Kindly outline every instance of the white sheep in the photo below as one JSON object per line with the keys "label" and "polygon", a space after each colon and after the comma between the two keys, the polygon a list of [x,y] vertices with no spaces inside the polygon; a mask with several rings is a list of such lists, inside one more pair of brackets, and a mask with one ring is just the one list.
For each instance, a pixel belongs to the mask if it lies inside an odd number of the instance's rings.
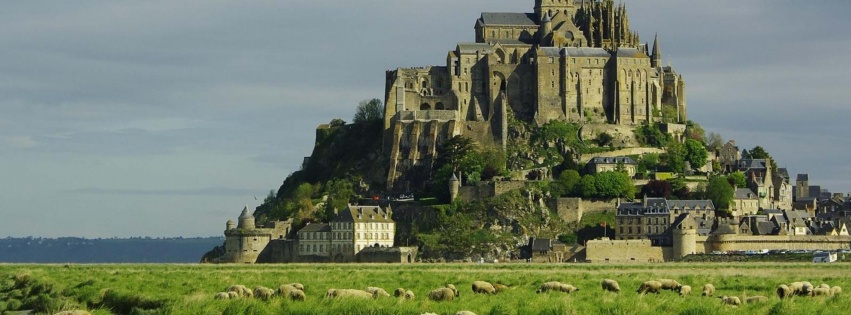
{"label": "white sheep", "polygon": [[831,288],[831,295],[833,296],[837,296],[841,294],[842,290],[843,289],[839,286],[835,286]]}
{"label": "white sheep", "polygon": [[239,297],[251,298],[253,296],[253,292],[245,286],[243,285],[231,285],[224,291],[231,292],[236,292]]}
{"label": "white sheep", "polygon": [[390,294],[385,291],[384,289],[377,287],[367,287],[365,291],[369,292],[374,295],[373,296],[374,298],[385,297],[390,297]]}
{"label": "white sheep", "polygon": [[810,294],[812,296],[831,296],[831,290],[829,289],[818,287],[819,288],[814,288]]}
{"label": "white sheep", "polygon": [[745,298],[745,302],[746,304],[755,303],[763,303],[768,301],[769,299],[768,297],[764,296],[750,296],[752,297],[747,297]]}
{"label": "white sheep", "polygon": [[493,285],[496,293],[499,293],[508,289],[509,289],[509,287],[505,285],[497,283]]}
{"label": "white sheep", "polygon": [[637,290],[636,292],[640,294],[641,295],[643,295],[647,293],[654,293],[659,294],[662,289],[662,283],[658,281],[656,281],[650,280],[652,281],[647,281],[643,282]]}
{"label": "white sheep", "polygon": [[491,294],[495,294],[496,290],[492,284],[488,282],[482,281],[474,281],[471,286],[473,293]]}
{"label": "white sheep", "polygon": [[305,291],[305,288],[303,284],[299,283],[291,283],[287,284],[299,290],[304,291]]}
{"label": "white sheep", "polygon": [[666,290],[677,291],[681,285],[681,284],[676,281],[677,280],[669,279],[661,279],[656,281],[660,282],[662,285],[662,289]]}
{"label": "white sheep", "polygon": [[790,298],[795,294],[795,290],[791,287],[785,284],[781,284],[776,288],[776,292],[778,296],[781,300]]}
{"label": "white sheep", "polygon": [[413,300],[415,298],[415,294],[410,290],[406,290],[403,296],[405,300]]}
{"label": "white sheep", "polygon": [[601,286],[604,291],[607,291],[619,293],[620,290],[618,282],[614,280],[610,279],[605,279],[601,282]]}
{"label": "white sheep", "polygon": [[238,293],[234,291],[228,291],[227,293],[230,299],[235,299],[239,297],[239,293]]}
{"label": "white sheep", "polygon": [[688,285],[683,285],[681,286],[680,286],[678,291],[679,291],[680,296],[690,295],[692,288]]}
{"label": "white sheep", "polygon": [[[300,300],[297,298],[301,297],[300,301],[303,300],[304,294],[303,290],[297,288],[290,284],[280,285],[277,291],[277,294],[284,298],[287,298],[291,300]],[[301,292],[301,294],[296,293],[294,292]]]}
{"label": "white sheep", "polygon": [[828,284],[822,283],[817,287],[822,288],[830,289],[831,288]]}
{"label": "white sheep", "polygon": [[541,293],[549,291],[558,291],[568,293],[568,294],[579,290],[579,289],[572,285],[563,283],[556,281],[552,281],[542,284],[536,293]]}
{"label": "white sheep", "polygon": [[704,285],[702,293],[702,296],[705,296],[712,297],[715,291],[715,288],[713,284],[709,283]]}
{"label": "white sheep", "polygon": [[448,284],[444,287],[451,289],[454,293],[455,297],[459,297],[460,295],[460,294],[456,287],[452,284]]}
{"label": "white sheep", "polygon": [[736,296],[724,296],[720,297],[722,304],[734,306],[738,306],[741,305],[741,300]]}
{"label": "white sheep", "polygon": [[456,294],[451,288],[447,288],[443,287],[445,288],[440,288],[433,290],[428,293],[428,298],[434,301],[451,301],[455,298]]}
{"label": "white sheep", "polygon": [[260,286],[254,288],[253,294],[255,298],[262,300],[267,300],[272,299],[275,294],[274,290],[271,289],[266,287]]}
{"label": "white sheep", "polygon": [[326,294],[327,299],[328,298],[373,298],[373,294],[362,290],[354,289],[329,289]]}
{"label": "white sheep", "polygon": [[218,300],[226,300],[231,298],[229,293],[227,292],[219,292],[215,294],[214,298]]}

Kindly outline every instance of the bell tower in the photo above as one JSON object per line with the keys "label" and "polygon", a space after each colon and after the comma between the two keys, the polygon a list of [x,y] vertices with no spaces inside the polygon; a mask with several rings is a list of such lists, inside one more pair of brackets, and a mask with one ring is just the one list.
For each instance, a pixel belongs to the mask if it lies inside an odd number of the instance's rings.
{"label": "bell tower", "polygon": [[572,19],[576,11],[575,0],[536,0],[535,3],[534,12],[540,22],[544,17],[547,12],[554,23],[560,23],[566,21],[572,22]]}

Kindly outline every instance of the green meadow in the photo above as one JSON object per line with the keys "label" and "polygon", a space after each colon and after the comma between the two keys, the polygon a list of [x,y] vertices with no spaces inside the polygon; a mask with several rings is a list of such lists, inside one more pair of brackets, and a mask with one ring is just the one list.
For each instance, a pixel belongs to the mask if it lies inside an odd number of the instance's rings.
{"label": "green meadow", "polygon": [[[851,312],[851,292],[833,297],[798,297],[782,301],[773,293],[777,284],[808,280],[816,286],[822,283],[851,289],[851,264],[773,263],[666,263],[625,265],[572,264],[416,264],[409,265],[369,264],[192,265],[0,265],[0,313],[19,310],[33,310],[41,314],[52,314],[62,310],[83,309],[95,314],[419,314],[427,312],[450,315],[465,310],[480,314],[804,314],[836,314]],[[277,298],[267,301],[252,299],[214,300],[214,294],[233,284],[274,288],[291,281],[305,284],[306,301],[295,302]],[[411,290],[417,295],[414,300],[406,301],[391,297],[373,300],[325,299],[325,292],[331,288],[347,288],[364,289],[368,286],[379,286],[390,292],[399,287]],[[641,296],[635,292],[642,281],[669,278],[693,287],[692,295],[682,297],[671,291]],[[718,298],[701,297],[700,291],[705,283],[715,284],[716,295],[769,296],[769,302],[734,307],[722,305]],[[508,285],[511,289],[496,295],[482,295],[471,293],[471,282],[481,280]],[[460,297],[450,302],[437,302],[427,299],[428,292],[449,283],[459,288]],[[581,289],[569,295],[561,292],[534,293],[546,281],[562,281]],[[606,278],[618,280],[621,290],[619,294],[602,291],[600,281]]]}

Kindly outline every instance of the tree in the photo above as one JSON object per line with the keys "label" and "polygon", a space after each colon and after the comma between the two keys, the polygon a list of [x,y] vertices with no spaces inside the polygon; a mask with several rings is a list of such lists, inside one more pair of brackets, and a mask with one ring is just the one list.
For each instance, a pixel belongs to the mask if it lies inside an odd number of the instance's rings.
{"label": "tree", "polygon": [[746,177],[742,172],[738,171],[728,174],[727,176],[727,180],[729,184],[733,186],[738,188],[742,188],[747,186]]}
{"label": "tree", "polygon": [[345,209],[355,196],[354,187],[353,182],[343,179],[335,179],[326,183],[326,191],[328,195],[325,205],[324,213],[322,213],[321,221],[329,221],[334,218],[335,212]]}
{"label": "tree", "polygon": [[651,180],[642,188],[641,193],[643,196],[648,197],[669,198],[673,195],[673,190],[670,182],[662,180]]}
{"label": "tree", "polygon": [[684,136],[688,139],[692,139],[704,143],[706,139],[704,129],[697,123],[690,120],[686,122],[686,127]]}
{"label": "tree", "polygon": [[666,152],[663,157],[663,160],[668,170],[675,173],[682,173],[684,168],[684,164],[687,153],[685,147],[681,144],[672,140],[668,145]]}
{"label": "tree", "polygon": [[353,122],[357,124],[370,122],[379,121],[383,118],[383,110],[382,101],[378,99],[374,99],[370,100],[365,100],[361,101],[357,107],[357,109],[353,119]]}
{"label": "tree", "polygon": [[578,189],[579,194],[583,197],[587,198],[596,196],[597,194],[595,177],[589,174],[582,177],[579,183]]}
{"label": "tree", "polygon": [[706,189],[706,196],[712,201],[715,206],[716,210],[729,213],[730,204],[734,196],[734,190],[725,177],[719,176],[715,176],[710,179]]}
{"label": "tree", "polygon": [[660,163],[660,158],[659,154],[655,153],[648,153],[641,156],[638,160],[638,164],[636,168],[636,172],[641,174],[645,174],[649,171],[656,171]]}
{"label": "tree", "polygon": [[560,173],[557,181],[553,185],[553,192],[560,196],[567,196],[572,195],[576,191],[579,184],[580,184],[581,178],[580,174],[575,170],[565,170]]}
{"label": "tree", "polygon": [[758,159],[766,159],[769,161],[771,169],[775,171],[777,170],[777,166],[774,160],[770,155],[764,148],[760,146],[755,146],[750,152],[746,152],[747,158],[743,152],[743,158]]}
{"label": "tree", "polygon": [[693,168],[697,169],[703,167],[707,162],[708,157],[708,153],[704,147],[703,143],[699,141],[692,139],[687,139],[685,143],[685,147],[686,153],[685,160],[689,162]]}
{"label": "tree", "polygon": [[475,149],[475,145],[470,138],[463,137],[459,135],[457,135],[447,140],[438,147],[437,152],[438,156],[435,162],[436,169],[446,165],[450,165],[455,173],[458,171],[462,160]]}
{"label": "tree", "polygon": [[655,147],[660,148],[665,146],[670,139],[669,135],[661,131],[661,130],[658,124],[644,124],[636,128],[634,132],[637,140],[641,145]]}
{"label": "tree", "polygon": [[706,139],[705,143],[708,150],[714,150],[712,151],[720,150],[724,143],[723,144],[724,141],[721,135],[717,133],[711,132],[710,132]]}
{"label": "tree", "polygon": [[614,137],[608,133],[604,132],[598,134],[595,140],[600,147],[609,146],[611,145],[613,140],[614,140]]}
{"label": "tree", "polygon": [[347,123],[344,120],[337,118],[333,119],[332,119],[329,124],[332,127],[338,127],[343,126]]}

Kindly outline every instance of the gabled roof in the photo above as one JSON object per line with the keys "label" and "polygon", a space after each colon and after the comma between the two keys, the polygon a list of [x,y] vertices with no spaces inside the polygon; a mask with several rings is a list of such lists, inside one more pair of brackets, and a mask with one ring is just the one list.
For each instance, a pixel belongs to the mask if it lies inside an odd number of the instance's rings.
{"label": "gabled roof", "polygon": [[637,162],[630,157],[625,157],[622,156],[618,157],[598,157],[592,158],[589,162],[589,164],[617,164],[621,163],[627,165],[637,165]]}
{"label": "gabled roof", "polygon": [[715,210],[714,206],[711,200],[668,200],[666,201],[668,209],[696,210]]}
{"label": "gabled roof", "polygon": [[542,238],[540,239],[536,239],[533,241],[532,248],[533,251],[550,251],[553,245],[558,245],[563,244],[563,243],[557,240],[550,239],[546,238]]}
{"label": "gabled roof", "polygon": [[457,43],[457,50],[462,54],[475,54],[480,51],[485,54],[489,54],[493,52],[493,48],[490,44],[484,43]]}
{"label": "gabled roof", "polygon": [[741,159],[738,164],[738,168],[743,171],[752,169],[757,170],[766,169],[767,161],[766,159]]}
{"label": "gabled roof", "polygon": [[808,174],[797,174],[797,181],[808,181]]}
{"label": "gabled roof", "polygon": [[612,56],[609,52],[602,48],[578,47],[567,47],[563,49],[567,56],[572,57],[605,57],[607,58]]}
{"label": "gabled roof", "polygon": [[787,169],[785,168],[778,168],[776,171],[776,176],[777,176],[784,179],[789,180],[790,177]]}
{"label": "gabled roof", "polygon": [[634,48],[618,48],[616,54],[617,57],[630,58],[649,58],[644,52],[638,49]]}
{"label": "gabled roof", "polygon": [[747,188],[737,188],[734,194],[734,199],[749,200],[756,200],[757,196],[751,189]]}
{"label": "gabled roof", "polygon": [[775,230],[779,229],[773,222],[767,221],[759,221],[761,222],[756,222],[756,226],[752,228],[756,234],[757,235],[771,235],[775,234]]}
{"label": "gabled roof", "polygon": [[483,12],[479,20],[485,25],[500,25],[523,26],[537,26],[538,19],[534,13],[512,13],[490,12]]}
{"label": "gabled roof", "polygon": [[325,223],[312,223],[314,224],[309,224],[300,230],[299,229],[299,233],[306,232],[330,232],[331,230],[330,225]]}

